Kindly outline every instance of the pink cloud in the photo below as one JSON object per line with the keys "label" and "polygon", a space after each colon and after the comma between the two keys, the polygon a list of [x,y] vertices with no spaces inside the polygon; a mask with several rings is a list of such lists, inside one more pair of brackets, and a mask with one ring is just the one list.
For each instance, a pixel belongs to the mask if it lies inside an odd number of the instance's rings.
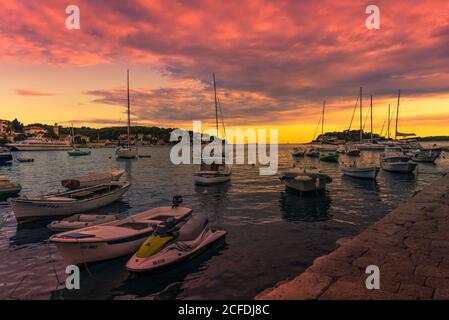
{"label": "pink cloud", "polygon": [[[223,94],[223,103],[232,122],[237,123],[268,119],[283,121],[294,115],[308,115],[311,108],[318,109],[324,98],[336,109],[352,109],[352,99],[361,85],[378,98],[392,98],[401,87],[405,96],[449,93],[449,24],[447,20],[449,12],[449,2],[443,0],[423,1],[413,0],[405,2],[379,0],[375,2],[381,8],[381,31],[367,30],[365,24],[367,1],[303,1],[289,0],[211,1],[203,0],[181,1],[91,1],[83,0],[77,1],[81,11],[81,31],[65,30],[65,1],[57,0],[46,2],[0,0],[3,16],[0,22],[1,60],[8,62],[85,66],[101,64],[147,63],[175,81],[198,80],[204,85],[193,90],[188,87],[174,87],[136,91],[136,114],[147,119],[186,119],[194,113],[207,117],[205,106],[210,106],[210,74],[216,71]],[[90,91],[100,103],[120,104],[123,94],[119,91],[109,88]]]}
{"label": "pink cloud", "polygon": [[17,89],[15,90],[16,94],[23,96],[30,96],[37,97],[48,96],[52,96],[56,94],[54,93],[46,92],[33,90],[27,89]]}

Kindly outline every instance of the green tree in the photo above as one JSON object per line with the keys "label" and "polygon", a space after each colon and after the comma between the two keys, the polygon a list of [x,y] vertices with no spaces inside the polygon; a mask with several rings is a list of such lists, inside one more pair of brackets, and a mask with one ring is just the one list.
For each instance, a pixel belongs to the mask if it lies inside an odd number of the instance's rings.
{"label": "green tree", "polygon": [[17,120],[17,118],[15,119],[11,122],[11,128],[14,130],[12,131],[19,132],[23,132],[24,124]]}

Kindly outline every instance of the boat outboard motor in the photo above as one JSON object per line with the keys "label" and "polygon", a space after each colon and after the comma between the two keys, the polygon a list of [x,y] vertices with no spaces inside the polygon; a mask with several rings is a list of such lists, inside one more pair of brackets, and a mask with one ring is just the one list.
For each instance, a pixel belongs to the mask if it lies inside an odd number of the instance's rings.
{"label": "boat outboard motor", "polygon": [[172,202],[172,208],[177,208],[183,201],[183,199],[181,195],[175,195],[174,197],[173,195]]}

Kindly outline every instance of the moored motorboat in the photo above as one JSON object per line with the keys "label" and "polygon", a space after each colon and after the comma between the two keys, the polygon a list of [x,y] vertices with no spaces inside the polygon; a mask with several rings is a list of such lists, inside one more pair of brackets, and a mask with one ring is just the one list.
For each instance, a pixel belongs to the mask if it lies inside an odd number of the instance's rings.
{"label": "moored motorboat", "polygon": [[348,167],[343,167],[341,168],[342,172],[344,175],[356,178],[365,179],[370,179],[375,180],[380,168],[375,166],[362,167],[352,166],[346,166]]}
{"label": "moored motorboat", "polygon": [[406,156],[400,147],[386,147],[384,152],[381,156],[381,165],[382,169],[389,172],[404,173],[411,173],[417,168],[417,163],[411,161],[409,156]]}
{"label": "moored motorboat", "polygon": [[76,189],[89,187],[114,181],[118,181],[125,172],[125,170],[121,169],[109,171],[91,173],[87,175],[63,180],[61,181],[61,185],[69,189]]}
{"label": "moored motorboat", "polygon": [[119,217],[115,215],[103,215],[81,214],[77,214],[58,221],[54,221],[47,225],[47,228],[55,232],[62,232],[79,229],[87,227],[114,221],[119,220]]}
{"label": "moored motorboat", "polygon": [[11,200],[12,208],[18,223],[22,223],[35,220],[46,217],[70,215],[78,213],[82,213],[108,205],[117,200],[130,188],[130,182],[113,182],[80,189],[63,192],[49,195],[27,196],[25,195]]}
{"label": "moored motorboat", "polygon": [[328,183],[332,182],[332,178],[328,175],[323,173],[319,170],[315,168],[308,168],[310,169],[295,167],[281,173],[280,178],[282,182],[288,189],[292,189],[301,192],[310,192],[324,190]]}
{"label": "moored motorboat", "polygon": [[0,165],[10,164],[13,160],[13,158],[11,152],[6,148],[0,148]]}
{"label": "moored motorboat", "polygon": [[0,197],[3,198],[5,197],[17,195],[21,190],[22,189],[20,184],[14,183],[10,181],[9,177],[5,176],[0,176]]}
{"label": "moored motorboat", "polygon": [[415,162],[433,163],[437,160],[440,155],[440,152],[435,152],[431,149],[429,149],[420,151],[419,152],[414,154],[411,159]]}
{"label": "moored motorboat", "polygon": [[346,146],[346,155],[351,156],[360,156],[360,150],[355,145],[351,144]]}
{"label": "moored motorboat", "polygon": [[139,247],[153,232],[160,225],[166,223],[173,223],[182,219],[187,219],[192,212],[189,208],[174,206],[166,206],[152,209],[123,219],[77,230],[57,234],[50,237],[50,242],[55,243],[67,266],[73,264],[77,265],[85,263],[102,261],[132,254],[136,251]]}
{"label": "moored motorboat", "polygon": [[223,164],[218,164],[214,163],[210,164],[203,163],[198,171],[194,174],[194,178],[195,184],[202,185],[209,185],[223,183],[227,182],[231,179],[232,169],[231,165]]}
{"label": "moored motorboat", "polygon": [[17,158],[17,161],[21,163],[29,163],[34,162],[34,158]]}
{"label": "moored motorboat", "polygon": [[296,147],[294,149],[293,147],[292,153],[291,151],[292,156],[296,157],[300,157],[304,156],[305,152],[303,149]]}
{"label": "moored motorboat", "polygon": [[305,156],[310,157],[319,157],[320,155],[320,151],[316,150],[318,149],[312,148],[308,148],[305,152]]}
{"label": "moored motorboat", "polygon": [[208,220],[203,214],[197,214],[186,220],[171,227],[166,226],[156,229],[154,233],[141,245],[139,249],[129,260],[126,265],[127,269],[132,272],[142,272],[153,271],[191,258],[202,252],[217,241],[226,237],[226,231],[213,230],[208,227]]}

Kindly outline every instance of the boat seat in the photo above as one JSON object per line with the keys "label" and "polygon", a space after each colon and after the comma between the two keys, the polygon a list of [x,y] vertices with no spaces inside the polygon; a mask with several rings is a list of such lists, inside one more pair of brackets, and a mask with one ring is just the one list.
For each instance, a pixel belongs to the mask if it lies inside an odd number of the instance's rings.
{"label": "boat seat", "polygon": [[127,228],[131,229],[136,230],[141,230],[147,228],[148,228],[149,225],[146,223],[133,222],[129,222],[121,225],[116,226],[119,227]]}
{"label": "boat seat", "polygon": [[191,241],[197,238],[199,234],[203,231],[208,222],[207,217],[203,214],[197,214],[193,216],[179,229],[178,234],[178,240],[181,241]]}
{"label": "boat seat", "polygon": [[[54,196],[52,197],[46,197],[45,200],[58,201],[66,201],[70,202],[71,201],[75,201],[75,200],[71,198],[63,197]],[[37,200],[41,200],[43,199],[39,199]]]}
{"label": "boat seat", "polygon": [[73,192],[72,197],[77,198],[83,198],[95,195],[95,192],[91,191],[79,191],[81,192],[74,193]]}

